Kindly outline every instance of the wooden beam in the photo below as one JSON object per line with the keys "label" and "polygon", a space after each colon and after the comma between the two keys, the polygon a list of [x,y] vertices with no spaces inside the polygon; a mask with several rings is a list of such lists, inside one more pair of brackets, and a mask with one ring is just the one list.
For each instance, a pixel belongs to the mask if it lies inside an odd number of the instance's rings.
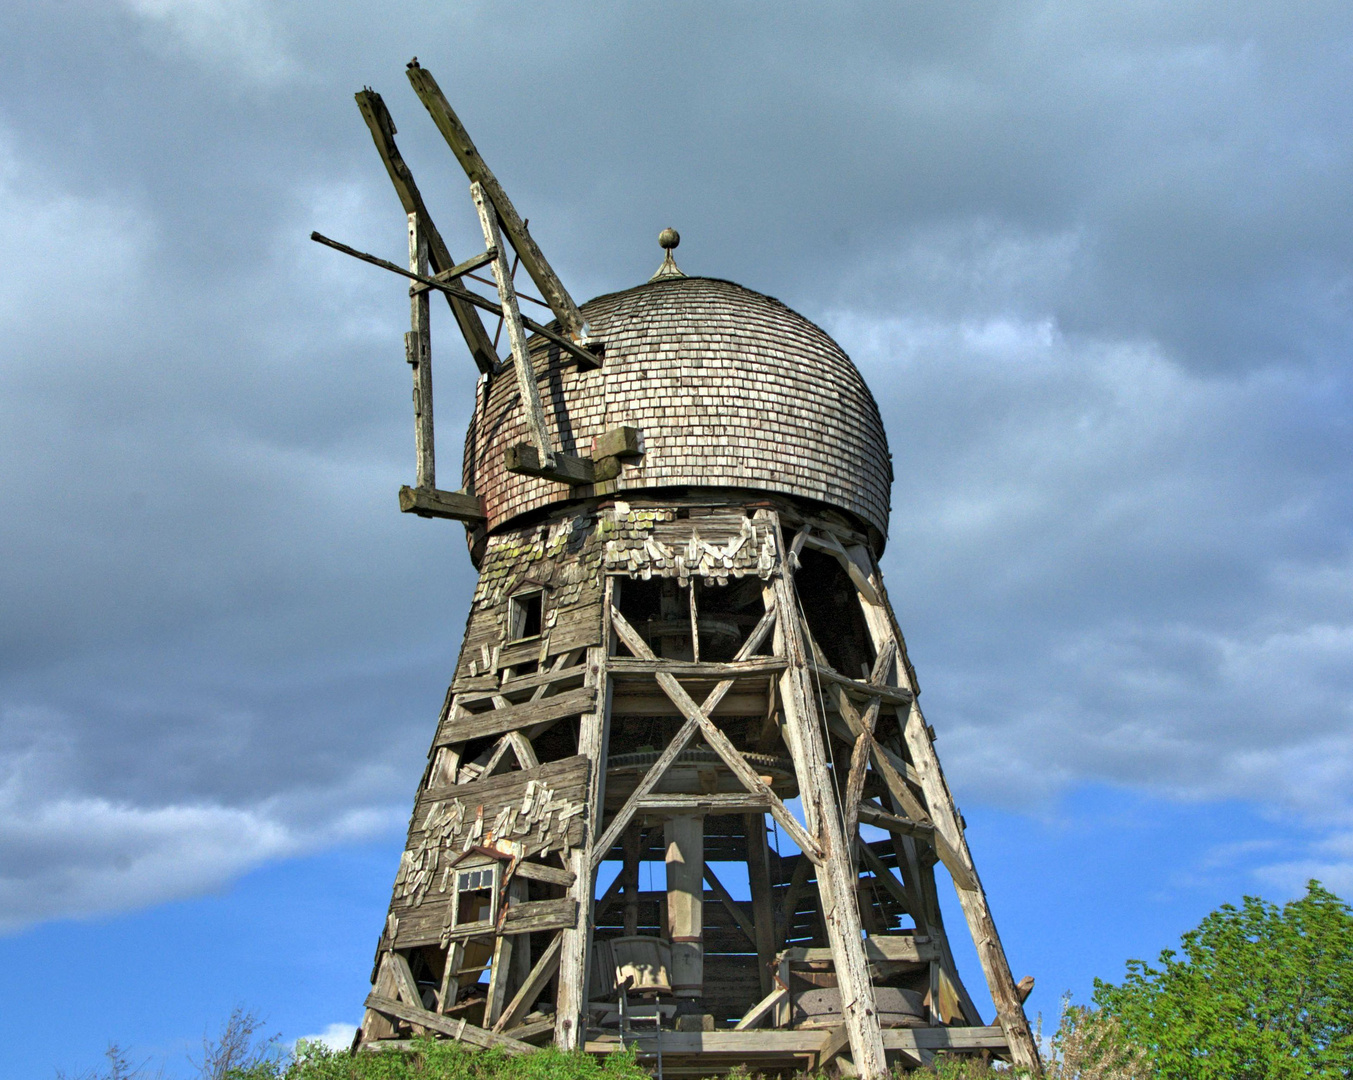
{"label": "wooden beam", "polygon": [[775,984],[771,970],[776,946],[773,894],[770,872],[770,862],[764,815],[760,813],[750,813],[744,816],[744,829],[747,847],[747,861],[760,980],[763,994],[770,992]]}
{"label": "wooden beam", "polygon": [[728,662],[695,662],[657,658],[650,660],[642,658],[617,656],[612,659],[612,673],[617,678],[636,675],[652,676],[659,671],[665,671],[681,680],[710,680],[735,679],[779,674],[787,667],[787,661],[782,657],[755,657],[747,660]]}
{"label": "wooden beam", "polygon": [[[611,849],[632,818],[641,800],[653,790],[679,755],[686,747],[698,728],[695,718],[687,717],[685,723],[637,785],[593,849],[590,864],[593,872]],[[759,649],[775,624],[775,612],[767,611],[758,622],[735,656],[734,663],[743,662]],[[702,707],[706,714],[711,713],[734,685],[734,679],[726,679],[719,682],[706,697]],[[647,664],[654,664],[657,660],[646,646],[647,656],[638,658]],[[611,665],[625,658],[611,656],[608,663],[608,673]]]}
{"label": "wooden beam", "polygon": [[478,214],[487,249],[496,251],[493,269],[508,335],[528,432],[544,466],[552,468],[554,455],[547,430],[534,368],[527,343],[525,330],[518,307],[509,264],[502,246],[497,215],[481,183],[474,181],[471,185],[471,195]]}
{"label": "wooden beam", "polygon": [[929,843],[934,843],[935,829],[934,824],[918,821],[887,812],[867,801],[863,801],[858,804],[858,820],[890,832],[914,837]]}
{"label": "wooden beam", "polygon": [[595,691],[587,686],[532,701],[479,713],[465,711],[458,705],[439,737],[439,743],[461,742],[556,721],[567,716],[578,715],[593,708],[595,701]]}
{"label": "wooden beam", "polygon": [[555,452],[549,457],[543,457],[536,446],[530,443],[520,443],[507,448],[505,455],[505,468],[510,472],[552,480],[573,485],[587,485],[596,480],[593,459]]}
{"label": "wooden beam", "polygon": [[826,666],[819,664],[810,664],[809,669],[819,678],[848,690],[867,700],[876,697],[891,704],[907,706],[911,704],[913,696],[910,690],[893,686],[874,686],[869,683],[847,677]]}
{"label": "wooden beam", "polygon": [[444,518],[457,520],[474,525],[483,523],[488,519],[477,496],[461,491],[447,491],[431,488],[402,486],[399,491],[400,511],[428,518]]}
{"label": "wooden beam", "polygon": [[[1007,1042],[1013,1065],[1041,1074],[1041,1060],[993,918],[964,836],[961,819],[942,772],[930,732],[917,702],[913,699],[902,732],[922,787],[931,819],[935,825],[936,850],[952,876]],[[874,603],[861,590],[861,604],[876,651],[890,641],[896,645],[902,665],[908,668],[901,632],[883,594]],[[861,546],[852,547],[847,554],[867,578],[877,579],[871,553]]]}
{"label": "wooden beam", "polygon": [[529,974],[505,1008],[493,1026],[494,1033],[500,1033],[516,1026],[528,1014],[548,982],[558,970],[563,931],[555,935],[550,944],[532,968]]}
{"label": "wooden beam", "polygon": [[[911,963],[916,964],[924,963],[939,955],[932,942],[919,942],[912,934],[893,934],[889,935],[876,935],[863,939],[863,953],[869,962]],[[812,947],[797,947],[782,951],[780,956],[792,964],[807,964],[822,963],[836,960],[832,948]]]}
{"label": "wooden beam", "polygon": [[[792,815],[784,804],[763,781],[742,755],[690,696],[675,677],[663,670],[655,675],[659,685],[688,720],[695,720],[707,744],[716,752],[747,790],[764,798],[772,815],[799,848],[816,862],[823,858],[823,848]],[[612,608],[611,619],[618,637],[636,655],[646,659],[654,659],[654,655],[643,639],[616,609]]]}
{"label": "wooden beam", "polygon": [[738,1031],[748,1030],[755,1027],[771,1014],[775,1007],[788,998],[789,992],[787,988],[782,986],[777,986],[748,1010],[735,1026],[733,1030]]}
{"label": "wooden beam", "polygon": [[[466,304],[501,317],[504,312],[502,306],[466,289],[456,281],[443,281],[436,277],[413,273],[395,264],[353,249],[317,232],[312,232],[311,240],[336,249],[410,279]],[[525,328],[553,343],[572,356],[586,369],[595,369],[601,365],[599,354],[591,349],[600,349],[599,342],[585,348],[524,316],[520,317]],[[496,373],[500,365],[496,363],[489,374]]]}
{"label": "wooden beam", "polygon": [[366,1000],[365,1004],[367,1008],[383,1015],[425,1027],[430,1030],[481,1048],[499,1048],[511,1054],[528,1052],[534,1049],[531,1045],[508,1036],[491,1032],[462,1020],[454,1020],[423,1009],[408,1006],[394,999],[373,993]]}
{"label": "wooden beam", "polygon": [[[857,880],[831,780],[822,735],[822,718],[818,715],[796,612],[799,606],[790,575],[782,571],[764,589],[764,603],[778,609],[776,652],[789,659],[789,667],[781,676],[780,694],[784,709],[784,734],[799,782],[800,800],[807,826],[820,838],[824,854],[817,867],[817,883],[826,932],[833,952],[845,1024],[849,1033],[853,1062],[862,1080],[882,1080],[890,1073],[881,1037],[875,994],[862,944],[862,930],[856,894]],[[787,560],[778,520],[770,511],[758,511],[771,521],[782,567]]]}
{"label": "wooden beam", "polygon": [[573,871],[548,866],[538,863],[527,861],[523,861],[516,864],[516,868],[513,872],[514,876],[568,887],[572,885],[577,878]]}
{"label": "wooden beam", "polygon": [[609,457],[621,458],[634,457],[641,455],[639,432],[637,428],[630,426],[620,426],[606,431],[593,439],[592,458]]}
{"label": "wooden beam", "polygon": [[[594,901],[596,873],[587,846],[572,851],[569,857],[576,879],[568,894],[577,902],[577,919],[573,926],[564,930],[557,984],[555,1046],[566,1051],[582,1048],[586,1038],[587,986],[595,908]],[[615,590],[615,580],[607,578],[603,595],[602,645],[588,647],[588,688],[593,691],[595,706],[579,720],[578,752],[596,763],[589,776],[584,825],[588,844],[599,833],[605,796],[605,780],[611,706],[610,682],[607,667],[611,635],[606,620]]]}
{"label": "wooden beam", "polygon": [[[355,98],[406,214],[418,213],[427,235],[430,267],[438,274],[452,270],[456,265],[427,211],[420,193],[394,141],[396,128],[379,94],[368,89],[357,93]],[[480,372],[491,374],[496,370],[499,360],[491,339],[472,305],[448,293],[447,301]]]}
{"label": "wooden beam", "polygon": [[[418,488],[436,489],[432,371],[430,348],[430,308],[428,294],[424,291],[410,294],[411,316],[411,329],[405,336],[406,359],[412,370],[415,425],[416,472]],[[429,274],[427,239],[418,214],[414,212],[407,215],[407,224],[410,271],[422,275]]]}
{"label": "wooden beam", "polygon": [[409,80],[470,180],[480,185],[493,205],[524,267],[539,289],[566,333],[581,341],[587,337],[585,319],[536,244],[506,193],[476,149],[468,133],[452,109],[430,72],[420,67],[415,59],[408,67]]}
{"label": "wooden beam", "polygon": [[703,869],[704,880],[709,884],[719,902],[731,916],[750,944],[755,947],[757,943],[756,931],[752,921],[723,885],[709,865],[705,863]]}
{"label": "wooden beam", "polygon": [[638,801],[637,810],[643,813],[677,815],[699,815],[703,816],[746,812],[759,810],[765,813],[769,808],[769,803],[756,793],[726,793],[696,794],[649,794]]}

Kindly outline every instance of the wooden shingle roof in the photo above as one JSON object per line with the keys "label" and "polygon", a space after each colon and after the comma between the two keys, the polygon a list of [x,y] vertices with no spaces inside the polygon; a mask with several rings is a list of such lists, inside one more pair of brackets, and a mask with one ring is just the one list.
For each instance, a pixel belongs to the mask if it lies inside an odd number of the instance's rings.
{"label": "wooden shingle roof", "polygon": [[597,298],[581,306],[594,336],[606,343],[603,366],[583,372],[540,337],[531,342],[539,387],[554,444],[566,453],[588,455],[593,437],[624,423],[641,429],[643,456],[625,465],[619,479],[580,489],[505,471],[505,449],[528,438],[513,369],[495,376],[467,434],[464,480],[483,498],[490,530],[526,512],[591,495],[678,486],[736,488],[782,493],[813,499],[854,514],[887,536],[892,469],[884,430],[875,400],[851,360],[824,331],[776,300],[730,282],[710,278],[672,277]]}

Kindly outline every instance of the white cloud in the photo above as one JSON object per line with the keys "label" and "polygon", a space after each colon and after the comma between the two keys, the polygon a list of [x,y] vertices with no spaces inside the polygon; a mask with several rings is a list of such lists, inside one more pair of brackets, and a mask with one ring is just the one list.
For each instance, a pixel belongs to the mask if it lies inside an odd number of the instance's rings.
{"label": "white cloud", "polygon": [[356,1025],[340,1022],[328,1024],[321,1034],[301,1036],[296,1042],[320,1043],[335,1052],[349,1050],[357,1029]]}
{"label": "white cloud", "polygon": [[1332,824],[1353,814],[1353,594],[1347,541],[1329,536],[1331,498],[1348,471],[1342,462],[1254,453],[1253,442],[1317,438],[1297,418],[1326,375],[1286,371],[1192,373],[1150,344],[1069,337],[1048,318],[996,317],[978,320],[879,319],[839,311],[826,320],[878,391],[899,474],[886,574],[927,693],[928,718],[946,738],[941,753],[963,789],[1022,805],[1084,781],[1125,784],[1180,798],[1238,798]]}

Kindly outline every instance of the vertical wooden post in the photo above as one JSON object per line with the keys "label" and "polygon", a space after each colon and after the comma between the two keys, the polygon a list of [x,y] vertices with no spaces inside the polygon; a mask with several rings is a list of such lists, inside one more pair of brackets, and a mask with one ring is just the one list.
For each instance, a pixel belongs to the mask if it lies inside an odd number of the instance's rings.
{"label": "vertical wooden post", "polygon": [[512,281],[511,271],[494,209],[479,182],[471,184],[471,194],[477,209],[487,247],[496,250],[497,255],[492,265],[511,347],[517,379],[529,433],[539,455],[541,468],[551,468],[554,462],[554,454],[550,446],[543,408]]}
{"label": "vertical wooden post", "polygon": [[743,816],[747,848],[747,861],[755,930],[761,991],[763,997],[771,992],[775,984],[771,970],[775,951],[775,923],[769,854],[764,813],[750,813]]}
{"label": "vertical wooden post", "polygon": [[851,860],[825,754],[820,717],[812,694],[788,562],[777,518],[773,518],[781,570],[767,591],[767,601],[777,607],[776,652],[790,661],[780,680],[780,694],[784,708],[786,741],[795,765],[806,828],[824,849],[825,857],[817,869],[818,889],[826,931],[834,959],[844,1022],[849,1036],[853,1063],[860,1080],[883,1080],[888,1071],[874,993],[864,949]]}
{"label": "vertical wooden post", "polygon": [[[955,887],[1006,1037],[1013,1064],[1041,1073],[1041,1061],[1010,968],[965,838],[960,816],[945,780],[930,734],[917,702],[914,698],[902,730],[936,831],[959,857],[975,888]],[[876,650],[891,641],[896,644],[899,658],[905,658],[903,639],[896,626],[871,554],[859,546],[850,548],[848,556],[870,582],[879,602],[872,602],[861,590],[860,601]],[[904,672],[907,666],[904,659],[897,669]]]}
{"label": "vertical wooden post", "polygon": [[592,761],[585,815],[585,843],[572,851],[570,863],[576,878],[568,893],[577,903],[577,923],[562,932],[562,944],[557,984],[555,1046],[564,1050],[582,1049],[586,1034],[587,983],[595,896],[595,872],[591,868],[591,848],[600,835],[605,791],[605,766],[611,706],[611,688],[608,670],[611,635],[609,614],[613,600],[615,581],[608,578],[604,592],[602,645],[588,648],[586,684],[596,690],[596,709],[580,719],[578,751]]}
{"label": "vertical wooden post", "polygon": [[635,936],[638,932],[638,924],[640,860],[640,849],[641,837],[638,823],[631,823],[623,835],[624,859],[622,873],[624,877],[624,932],[626,936]]}
{"label": "vertical wooden post", "polygon": [[[406,358],[412,368],[416,455],[416,487],[435,489],[435,469],[432,378],[430,350],[430,291],[422,290],[411,295],[411,331],[405,335]],[[410,270],[423,275],[429,275],[428,241],[417,212],[407,214]]]}

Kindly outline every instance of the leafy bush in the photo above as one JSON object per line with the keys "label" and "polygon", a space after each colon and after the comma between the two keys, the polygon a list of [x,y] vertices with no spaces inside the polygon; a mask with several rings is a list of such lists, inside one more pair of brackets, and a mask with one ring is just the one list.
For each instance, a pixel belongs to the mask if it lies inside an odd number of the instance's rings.
{"label": "leafy bush", "polygon": [[291,1060],[259,1062],[247,1069],[237,1069],[229,1074],[229,1080],[648,1080],[649,1074],[637,1065],[632,1053],[615,1053],[603,1059],[579,1052],[566,1052],[550,1048],[515,1056],[496,1050],[486,1051],[474,1050],[457,1043],[418,1038],[410,1050],[379,1050],[351,1055],[346,1051],[334,1051],[320,1043],[300,1041]]}
{"label": "leafy bush", "polygon": [[1161,953],[1158,969],[1133,959],[1121,986],[1096,980],[1095,1000],[1107,1014],[1117,1018],[1130,1041],[1146,1050],[1159,1080],[1284,1080],[1300,1078],[1345,1078],[1353,1076],[1353,910],[1313,880],[1305,896],[1281,908],[1247,896],[1239,909],[1225,904],[1182,938],[1183,957],[1170,950]]}

